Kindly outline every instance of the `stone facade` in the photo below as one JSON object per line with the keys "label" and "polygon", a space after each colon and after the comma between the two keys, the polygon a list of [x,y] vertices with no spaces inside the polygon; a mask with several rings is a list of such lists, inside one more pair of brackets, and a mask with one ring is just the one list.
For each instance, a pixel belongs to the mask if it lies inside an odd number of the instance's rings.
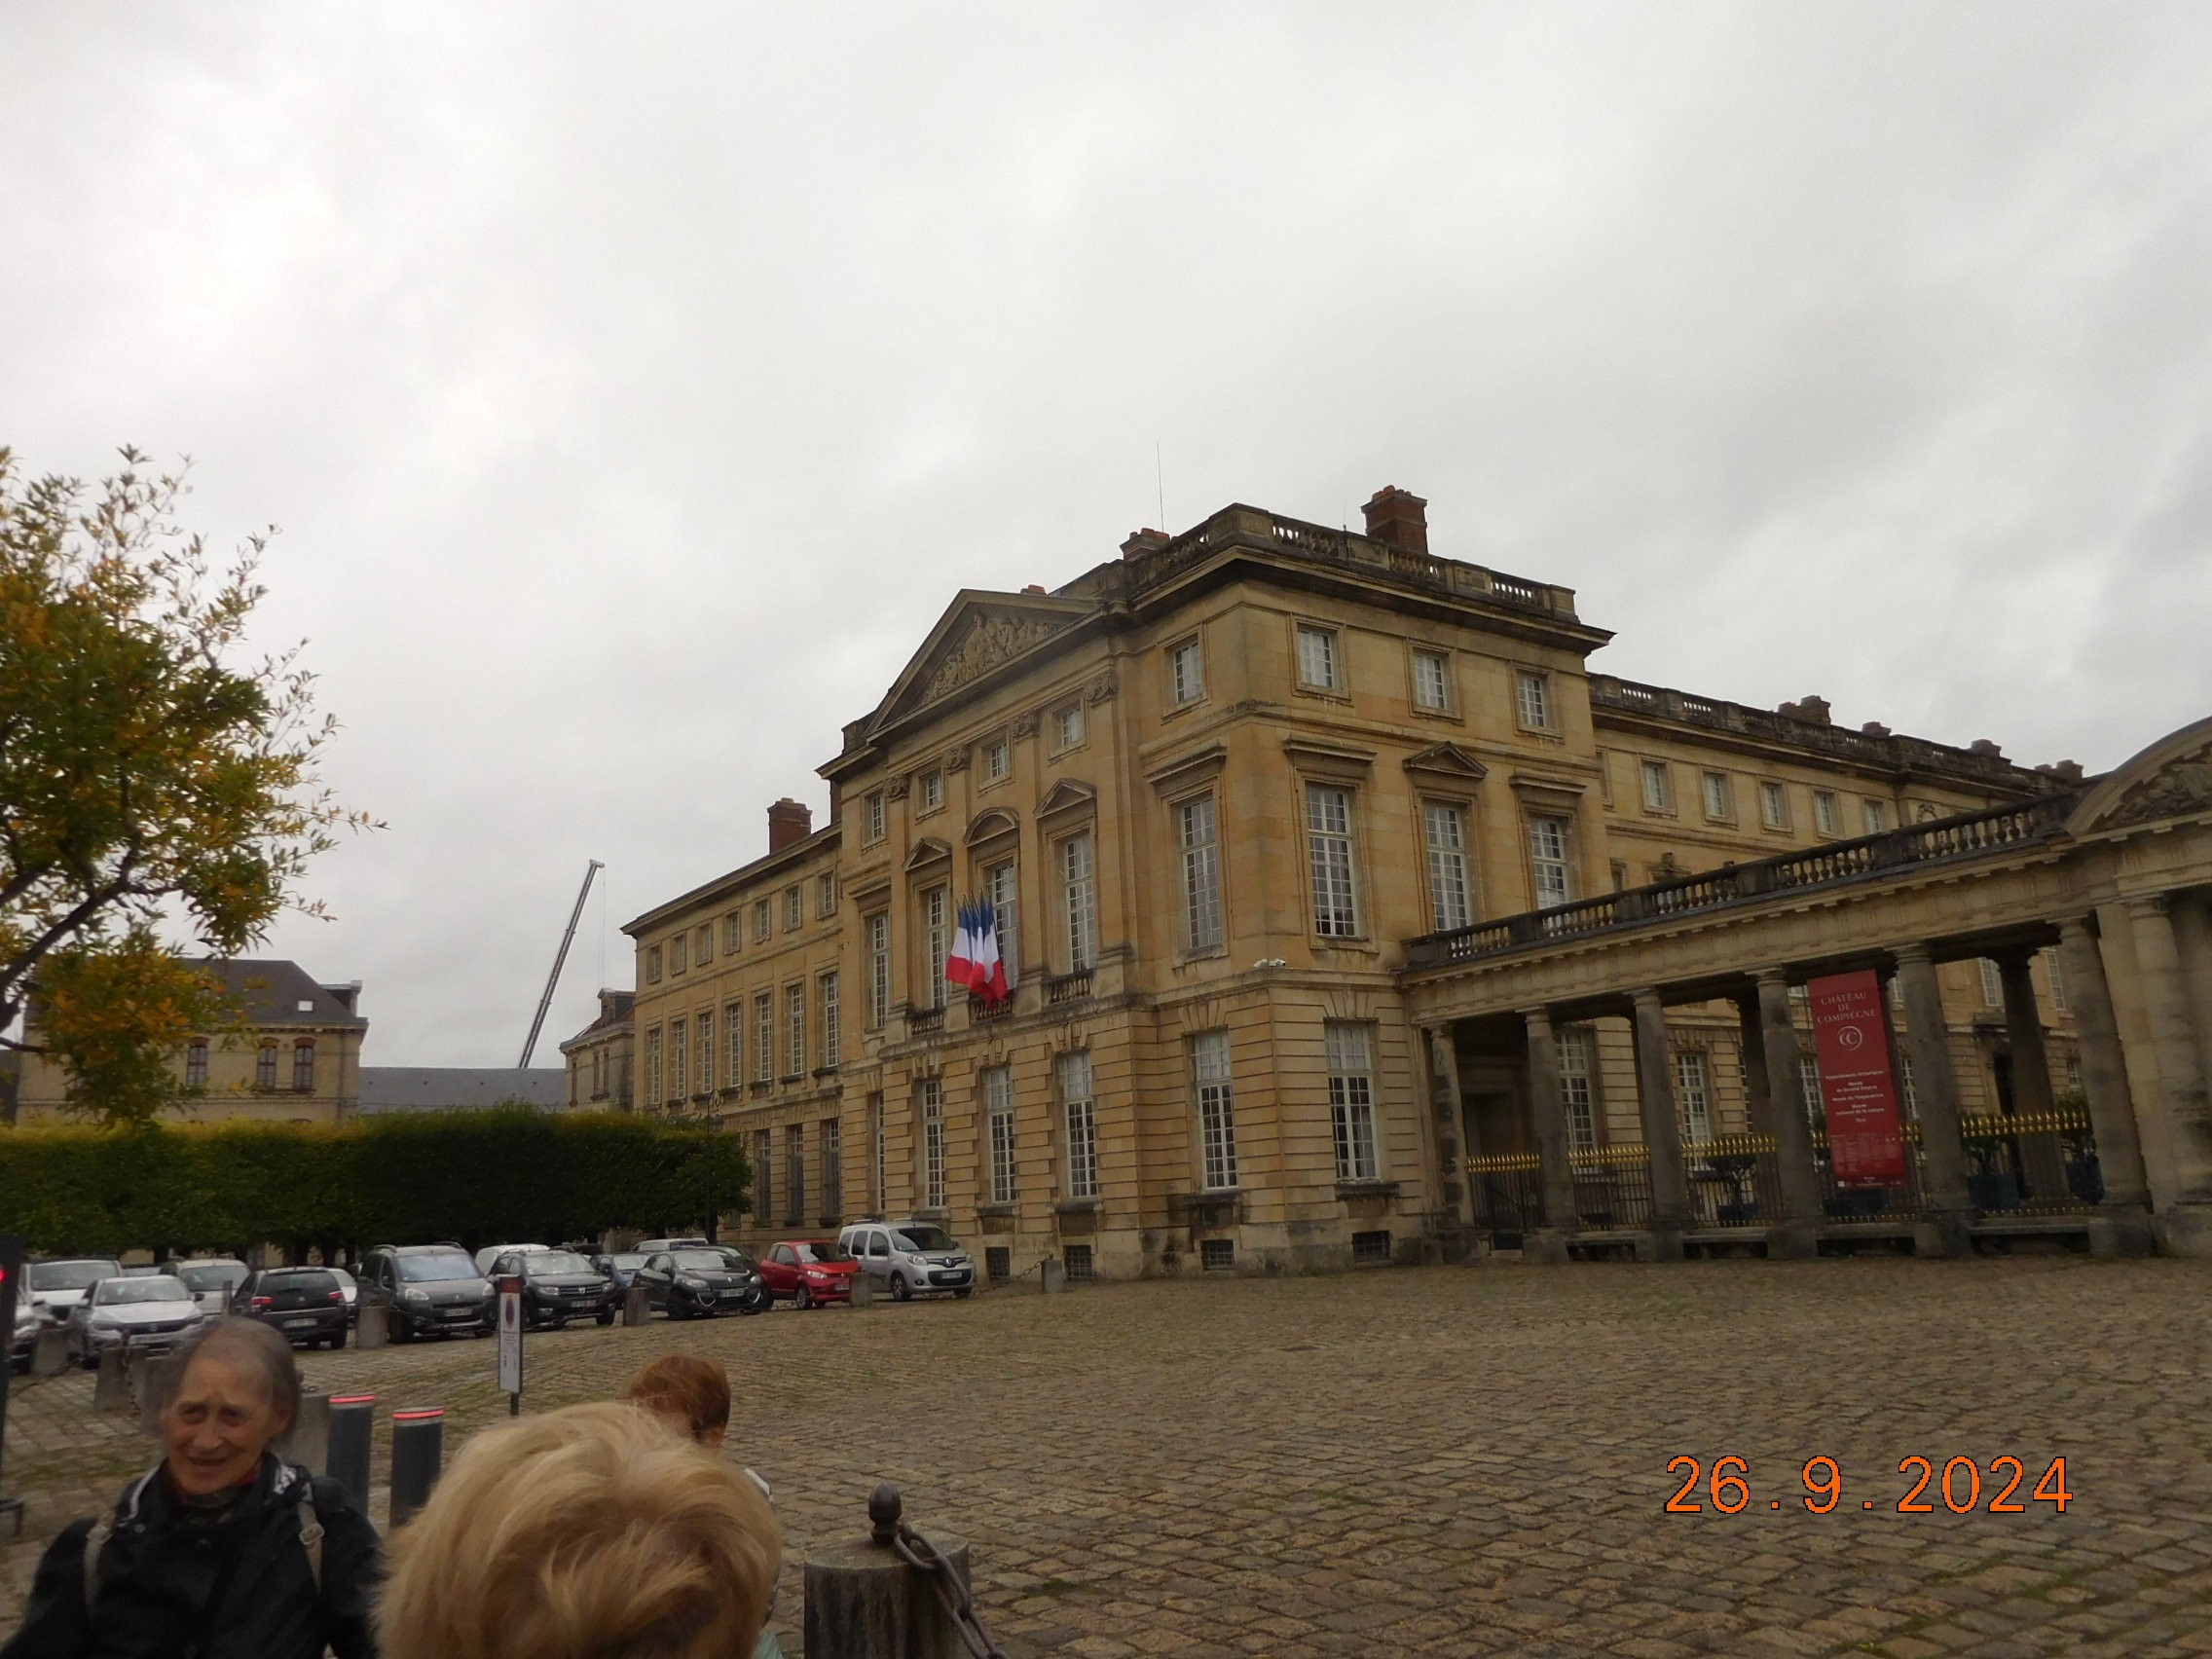
{"label": "stone facade", "polygon": [[566,1110],[632,1110],[635,1100],[635,1053],[634,992],[602,988],[599,992],[600,1013],[590,1025],[560,1045],[567,1074],[564,1099]]}

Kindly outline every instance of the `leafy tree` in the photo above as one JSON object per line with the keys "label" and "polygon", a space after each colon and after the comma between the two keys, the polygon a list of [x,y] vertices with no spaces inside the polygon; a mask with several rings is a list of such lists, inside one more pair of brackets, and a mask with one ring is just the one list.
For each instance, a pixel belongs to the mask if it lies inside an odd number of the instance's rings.
{"label": "leafy tree", "polygon": [[[163,925],[182,925],[208,954],[227,957],[261,940],[286,905],[320,914],[293,894],[309,859],[332,844],[334,830],[370,822],[340,807],[316,778],[317,759],[336,723],[313,715],[313,681],[292,652],[240,665],[246,623],[265,590],[253,579],[267,537],[253,536],[221,573],[212,575],[203,542],[169,520],[186,485],[127,447],[121,471],[92,491],[72,477],[20,478],[10,451],[0,447],[0,1045],[48,1054],[68,1072],[74,1109],[113,1126],[148,1124],[178,1093],[167,1060],[191,1034],[236,1026],[215,986],[161,942]],[[6,1037],[28,1005],[32,1017],[19,1040]]]}

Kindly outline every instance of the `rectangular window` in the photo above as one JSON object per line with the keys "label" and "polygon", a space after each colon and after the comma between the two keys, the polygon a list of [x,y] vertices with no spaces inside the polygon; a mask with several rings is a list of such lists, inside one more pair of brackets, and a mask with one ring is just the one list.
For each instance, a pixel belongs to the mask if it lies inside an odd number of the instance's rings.
{"label": "rectangular window", "polygon": [[1412,656],[1414,698],[1416,708],[1431,712],[1447,712],[1450,707],[1448,659],[1443,652],[1416,649]]}
{"label": "rectangular window", "polygon": [[867,917],[866,924],[868,980],[867,1023],[870,1029],[880,1029],[886,1020],[891,997],[891,957],[889,917],[880,912]]}
{"label": "rectangular window", "polygon": [[2064,1073],[2066,1080],[2066,1088],[2069,1092],[2080,1093],[2083,1092],[2083,1077],[2082,1056],[2078,1053],[2069,1053],[2064,1058]]}
{"label": "rectangular window", "polygon": [[660,1100],[663,1069],[663,1033],[661,1027],[653,1026],[645,1034],[645,1092],[647,1103],[656,1103]]}
{"label": "rectangular window", "polygon": [[998,936],[999,952],[1009,987],[1018,982],[1018,892],[1016,865],[1011,860],[991,866],[985,873],[984,888],[993,907]]}
{"label": "rectangular window", "polygon": [[1065,1243],[1062,1247],[1062,1259],[1065,1277],[1069,1280],[1089,1280],[1095,1276],[1093,1247],[1088,1244]]}
{"label": "rectangular window", "polygon": [[1086,733],[1085,708],[1079,702],[1064,705],[1053,713],[1054,748],[1063,750],[1077,746],[1084,741]]}
{"label": "rectangular window", "polygon": [[839,1119],[822,1120],[819,1126],[822,1169],[822,1202],[826,1218],[842,1214],[841,1125]]}
{"label": "rectangular window", "polygon": [[1867,799],[1862,804],[1864,834],[1871,835],[1887,832],[1888,825],[1885,804],[1879,800]]}
{"label": "rectangular window", "polygon": [[921,1107],[923,1154],[923,1180],[922,1208],[940,1211],[946,1204],[944,1139],[941,1081],[930,1077],[921,1084]]}
{"label": "rectangular window", "polygon": [[1197,639],[1190,639],[1170,647],[1168,655],[1170,703],[1178,708],[1194,702],[1204,696],[1204,686],[1199,643]]}
{"label": "rectangular window", "polygon": [[1237,1173],[1229,1035],[1225,1030],[1198,1035],[1191,1044],[1199,1121],[1202,1187],[1210,1191],[1236,1187]]}
{"label": "rectangular window", "polygon": [[1058,1060],[1059,1084],[1064,1107],[1067,1146],[1067,1196],[1071,1198],[1094,1198],[1099,1195],[1091,1059],[1088,1051],[1065,1053]]}
{"label": "rectangular window", "polygon": [[940,771],[933,769],[921,774],[918,785],[919,810],[925,813],[934,812],[943,805],[943,777]]}
{"label": "rectangular window", "polygon": [[1986,1008],[1999,1009],[2004,1008],[2004,998],[2002,975],[1999,966],[1994,960],[1981,957],[1978,961],[1982,1003]]}
{"label": "rectangular window", "polygon": [[1334,630],[1302,625],[1297,630],[1298,672],[1300,683],[1308,687],[1331,691],[1341,690],[1338,655],[1338,639]]}
{"label": "rectangular window", "polygon": [[788,1224],[798,1224],[804,1220],[804,1132],[802,1124],[794,1124],[786,1126],[785,1212]]}
{"label": "rectangular window", "polygon": [[1758,787],[1761,822],[1765,829],[1778,830],[1788,829],[1789,823],[1786,791],[1781,783],[1763,780]]}
{"label": "rectangular window", "polygon": [[1454,803],[1429,801],[1422,804],[1433,929],[1440,932],[1471,926],[1471,886],[1467,865],[1465,809]]}
{"label": "rectangular window", "polygon": [[1570,1151],[1593,1151],[1597,1145],[1597,1119],[1591,1044],[1588,1032],[1580,1027],[1560,1028],[1556,1038],[1564,1106]]}
{"label": "rectangular window", "polygon": [[2064,1012],[2068,1010],[2068,989],[2064,974],[2061,954],[2056,947],[2048,947],[2043,952],[2052,1007],[2055,1011]]}
{"label": "rectangular window", "polygon": [[872,1175],[869,1202],[870,1213],[881,1214],[887,1206],[886,1159],[886,1113],[883,1094],[876,1091],[869,1094]]}
{"label": "rectangular window", "polygon": [[990,1202],[1002,1205],[1015,1202],[1014,1122],[1010,1069],[1000,1065],[982,1073],[983,1096],[987,1126]]}
{"label": "rectangular window", "polygon": [[1002,737],[987,741],[983,746],[981,754],[981,773],[983,783],[996,783],[1004,780],[1011,774],[1011,748],[1008,740]]}
{"label": "rectangular window", "polygon": [[669,1022],[670,1042],[667,1099],[672,1102],[681,1099],[686,1091],[689,1079],[688,1020],[679,1014]]}
{"label": "rectangular window", "polygon": [[1309,785],[1307,791],[1307,822],[1310,881],[1316,933],[1328,937],[1351,937],[1357,934],[1350,825],[1350,791],[1330,786]]}
{"label": "rectangular window", "polygon": [[772,1131],[766,1128],[756,1130],[754,1137],[754,1159],[756,1189],[753,1208],[756,1219],[763,1221],[768,1219],[772,1206],[772,1189],[771,1162],[773,1155]]}
{"label": "rectangular window", "polygon": [[312,1093],[314,1086],[314,1045],[308,1041],[294,1044],[292,1088],[297,1092]]}
{"label": "rectangular window", "polygon": [[660,982],[663,977],[663,947],[657,944],[648,948],[645,953],[646,980],[648,984]]}
{"label": "rectangular window", "polygon": [[785,1075],[793,1077],[803,1074],[806,1068],[806,1001],[804,983],[794,982],[785,986]]}
{"label": "rectangular window", "polygon": [[1332,1020],[1325,1022],[1325,1043],[1335,1145],[1337,1177],[1340,1181],[1376,1179],[1378,1171],[1374,1116],[1370,1029],[1365,1023]]}
{"label": "rectangular window", "polygon": [[801,886],[794,885],[786,890],[784,898],[785,921],[785,932],[796,932],[802,927],[805,916],[804,893]]}
{"label": "rectangular window", "polygon": [[704,965],[713,959],[714,926],[710,923],[701,925],[695,931],[693,956],[695,964]]}
{"label": "rectangular window", "polygon": [[1642,804],[1645,811],[1655,813],[1666,813],[1672,810],[1672,794],[1670,769],[1665,761],[1644,758],[1640,765],[1640,773]]}
{"label": "rectangular window", "polygon": [[1810,1124],[1817,1134],[1825,1133],[1825,1111],[1817,1057],[1810,1054],[1799,1054],[1798,1061],[1800,1087]]}
{"label": "rectangular window", "polygon": [[1734,816],[1731,781],[1726,773],[1707,771],[1702,774],[1702,796],[1705,815],[1708,820],[1723,822],[1732,821]]}
{"label": "rectangular window", "polygon": [[772,902],[766,898],[757,900],[755,905],[754,930],[756,942],[764,944],[769,941],[772,932]]}
{"label": "rectangular window", "polygon": [[713,1027],[714,1016],[711,1012],[701,1012],[695,1017],[695,1062],[696,1068],[695,1092],[702,1094],[710,1093],[714,1087],[713,1077],[715,1052]]}
{"label": "rectangular window", "polygon": [[1086,832],[1068,837],[1059,844],[1060,866],[1068,968],[1071,973],[1087,970],[1094,964],[1097,944],[1094,867],[1090,833]]}
{"label": "rectangular window", "polygon": [[745,1079],[743,1060],[743,1004],[733,1001],[724,1006],[723,1018],[727,1049],[724,1075],[726,1086],[734,1088],[742,1086]]}
{"label": "rectangular window", "polygon": [[1214,799],[1209,793],[1178,804],[1175,809],[1178,838],[1182,855],[1187,948],[1193,952],[1216,948],[1223,942],[1218,852]]}
{"label": "rectangular window", "polygon": [[817,877],[816,888],[816,912],[818,917],[824,919],[833,918],[835,914],[837,892],[834,872],[824,872]]}
{"label": "rectangular window", "polygon": [[1518,719],[1523,728],[1542,731],[1551,728],[1548,679],[1543,674],[1523,670],[1516,674]]}
{"label": "rectangular window", "polygon": [[945,1001],[944,977],[950,942],[947,890],[941,886],[928,889],[921,895],[922,940],[925,954],[923,967],[927,981],[926,998],[919,1000],[919,1006],[930,1008],[941,1007]]}
{"label": "rectangular window", "polygon": [[763,1083],[772,1081],[774,1076],[774,1007],[772,994],[764,990],[754,997],[755,1053],[755,1080]]}
{"label": "rectangular window", "polygon": [[1227,1238],[1207,1238],[1200,1241],[1200,1264],[1203,1271],[1231,1272],[1235,1270],[1235,1240]]}
{"label": "rectangular window", "polygon": [[827,1068],[835,1068],[841,1064],[841,1024],[838,978],[834,970],[818,975],[817,985],[822,1046],[822,1063]]}
{"label": "rectangular window", "polygon": [[668,942],[670,970],[671,974],[682,974],[688,966],[687,955],[688,935],[684,933],[678,933]]}
{"label": "rectangular window", "polygon": [[1839,838],[1841,833],[1837,797],[1830,792],[1817,791],[1812,793],[1817,832],[1823,837],[1828,839]]}
{"label": "rectangular window", "polygon": [[1704,1051],[1680,1051],[1674,1057],[1678,1128],[1685,1145],[1701,1145],[1713,1140],[1712,1106],[1708,1058]]}
{"label": "rectangular window", "polygon": [[206,1084],[208,1073],[209,1045],[205,1040],[196,1039],[189,1045],[185,1072],[186,1087],[201,1087]]}
{"label": "rectangular window", "polygon": [[1531,876],[1535,908],[1545,908],[1572,902],[1573,892],[1568,855],[1568,827],[1567,819],[1536,815],[1529,820]]}
{"label": "rectangular window", "polygon": [[723,918],[723,954],[727,956],[737,954],[742,942],[742,920],[740,912],[732,911]]}
{"label": "rectangular window", "polygon": [[865,796],[864,807],[865,839],[870,843],[882,840],[887,832],[886,802],[884,793],[879,790],[870,792]]}

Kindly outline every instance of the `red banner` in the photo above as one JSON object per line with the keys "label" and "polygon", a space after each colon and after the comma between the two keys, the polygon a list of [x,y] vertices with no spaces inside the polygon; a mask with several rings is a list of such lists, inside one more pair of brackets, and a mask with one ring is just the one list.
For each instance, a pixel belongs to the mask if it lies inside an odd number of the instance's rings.
{"label": "red banner", "polygon": [[1813,979],[1808,983],[1823,1105],[1827,1130],[1832,1176],[1845,1189],[1902,1186],[1906,1177],[1899,1108],[1893,1077],[1879,977],[1872,970]]}

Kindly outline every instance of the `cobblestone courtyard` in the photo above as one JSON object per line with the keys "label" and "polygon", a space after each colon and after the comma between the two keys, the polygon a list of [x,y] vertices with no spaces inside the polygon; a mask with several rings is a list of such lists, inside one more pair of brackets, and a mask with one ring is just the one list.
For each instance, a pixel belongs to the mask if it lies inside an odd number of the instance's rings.
{"label": "cobblestone courtyard", "polygon": [[[532,1338],[532,1407],[608,1396],[643,1358],[673,1346],[719,1354],[740,1393],[731,1448],[774,1482],[788,1554],[777,1622],[797,1629],[800,1562],[809,1548],[863,1531],[869,1487],[894,1479],[922,1528],[965,1532],[975,1551],[979,1601],[1012,1654],[1608,1653],[1654,1659],[1690,1652],[1976,1654],[2212,1654],[2212,1269],[2186,1263],[2103,1264],[2050,1259],[1390,1270],[1331,1278],[1095,1285],[1058,1299],[1013,1291],[950,1302]],[[92,1418],[89,1378],[73,1375],[23,1391],[10,1422],[5,1484],[33,1501],[23,1543],[0,1546],[0,1630],[13,1629],[39,1544],[151,1457],[119,1419]],[[380,1406],[445,1403],[449,1443],[502,1415],[487,1342],[304,1357],[311,1387],[374,1388]],[[1984,1476],[1976,1512],[1897,1514],[1907,1456],[1974,1457]],[[1664,1514],[1677,1456],[1745,1458],[1751,1499],[1739,1513]],[[1843,1499],[1825,1516],[1805,1512],[1800,1468],[1818,1454],[1842,1466]],[[2023,1463],[2025,1514],[1988,1514],[1994,1458]],[[2062,1515],[2026,1493],[2058,1454],[2074,1497]]]}

